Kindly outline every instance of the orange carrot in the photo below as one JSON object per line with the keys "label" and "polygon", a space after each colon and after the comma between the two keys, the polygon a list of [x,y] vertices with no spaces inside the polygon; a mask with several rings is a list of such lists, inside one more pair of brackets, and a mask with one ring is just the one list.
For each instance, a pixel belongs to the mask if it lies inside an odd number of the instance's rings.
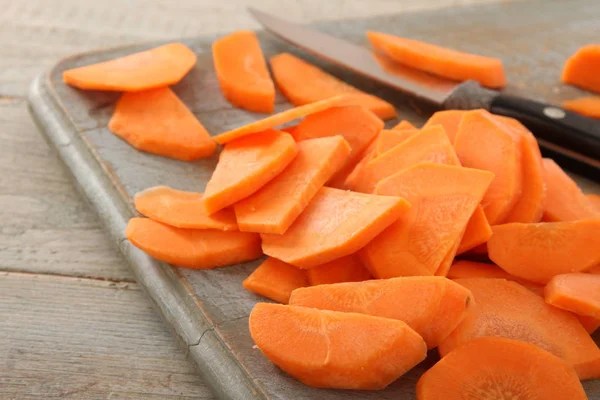
{"label": "orange carrot", "polygon": [[216,229],[226,231],[237,231],[238,228],[234,212],[230,209],[224,209],[211,215],[207,214],[202,200],[203,196],[202,193],[187,192],[177,190],[164,186],[157,186],[145,190],[136,194],[134,200],[137,211],[147,217],[158,222],[168,225],[180,228],[197,229]]}
{"label": "orange carrot", "polygon": [[562,82],[580,87],[591,91],[600,92],[600,77],[597,72],[600,65],[600,45],[594,44],[581,47],[573,56],[568,59],[563,69],[561,78]]}
{"label": "orange carrot", "polygon": [[297,156],[285,170],[255,193],[244,199],[234,205],[235,213],[240,230],[251,232],[283,234],[306,207],[318,191],[333,174],[342,167],[351,151],[347,142],[340,136],[334,136],[307,140],[297,143],[298,152]]}
{"label": "orange carrot", "polygon": [[251,312],[249,320],[250,334],[258,347],[268,359],[280,368],[305,384],[313,387],[326,388],[371,390],[384,388],[420,362],[426,357],[427,348],[421,337],[402,321],[359,314],[319,310],[307,308],[264,303],[258,303]]}
{"label": "orange carrot", "polygon": [[146,218],[131,218],[126,228],[125,235],[132,244],[156,259],[181,267],[197,269],[209,269],[236,264],[252,260],[261,256],[261,244],[259,234],[232,231],[184,229],[168,226]]}
{"label": "orange carrot", "polygon": [[139,150],[172,158],[188,161],[211,156],[215,152],[216,145],[207,131],[180,99],[168,88],[160,88],[136,93],[125,93],[119,100],[108,126],[111,132],[118,136]]}
{"label": "orange carrot", "polygon": [[394,130],[412,130],[417,129],[413,124],[408,121],[404,120],[403,120],[400,122],[391,129]]}
{"label": "orange carrot", "polygon": [[252,272],[243,282],[243,287],[253,292],[283,304],[287,304],[293,290],[303,287],[308,286],[307,272],[273,258],[267,258],[263,263]]}
{"label": "orange carrot", "polygon": [[543,220],[551,222],[570,221],[597,217],[599,213],[577,185],[552,159],[543,158],[543,164],[544,182],[545,182],[547,193],[543,216]]}
{"label": "orange carrot", "polygon": [[366,93],[329,74],[315,66],[288,53],[283,53],[270,58],[270,62],[273,75],[278,87],[290,102],[297,106],[300,106],[344,94],[356,95],[356,104],[368,109],[384,120],[395,118],[396,112],[393,105],[379,98]]}
{"label": "orange carrot", "polygon": [[310,204],[283,235],[269,234],[262,234],[264,253],[304,269],[311,268],[354,253],[365,245],[409,210],[410,206],[408,202],[398,197],[369,195],[324,187],[319,191]]}
{"label": "orange carrot", "polygon": [[309,281],[311,286],[347,282],[359,282],[372,279],[372,276],[366,268],[361,263],[358,256],[354,255],[343,257],[310,269],[307,272]]}
{"label": "orange carrot", "polygon": [[367,163],[375,158],[375,150],[381,137],[381,130],[379,133],[367,147],[364,151],[360,158],[354,166],[350,164],[348,166],[351,171],[344,171],[348,173],[345,178],[343,183],[339,183],[335,188],[346,189],[350,189],[354,187],[356,183]]}
{"label": "orange carrot", "polygon": [[171,43],[165,45],[123,57],[95,64],[67,70],[63,72],[63,79],[65,83],[78,88],[88,90],[122,91],[130,92],[147,90],[172,85],[180,81],[193,67],[196,63],[196,56],[186,45],[179,43]]}
{"label": "orange carrot", "polygon": [[213,42],[212,51],[215,71],[224,97],[235,106],[256,112],[270,113],[274,111],[275,89],[274,84],[270,77],[268,69],[256,34],[251,31],[237,31]]}
{"label": "orange carrot", "polygon": [[398,278],[313,286],[294,290],[290,299],[290,305],[300,306],[334,311],[360,313],[403,321],[423,337],[429,348],[435,347],[451,333],[465,316],[472,306],[473,298],[467,289],[443,277],[403,277]]}
{"label": "orange carrot", "polygon": [[562,103],[563,108],[567,109],[588,117],[599,119],[600,117],[600,96],[588,96],[566,101]]}
{"label": "orange carrot", "polygon": [[204,196],[204,202],[207,212],[211,214],[231,205],[253,194],[283,171],[292,161],[297,153],[297,147],[293,139],[289,134],[273,130],[268,130],[261,133],[239,139],[226,145],[220,156],[219,161],[210,179],[206,185]]}
{"label": "orange carrot", "polygon": [[480,205],[475,210],[468,222],[460,244],[456,253],[461,254],[466,252],[486,242],[492,236],[492,230],[488,222],[483,210]]}
{"label": "orange carrot", "polygon": [[392,149],[399,144],[403,142],[407,139],[419,133],[420,131],[416,129],[413,130],[405,129],[403,130],[382,130],[378,138],[376,146],[374,150],[374,158],[375,158]]}
{"label": "orange carrot", "polygon": [[450,249],[446,254],[440,263],[440,264],[434,274],[436,276],[446,277],[451,266],[452,265],[457,254],[457,251],[462,241],[462,238],[464,234],[465,229],[457,237],[455,242]]}
{"label": "orange carrot", "polygon": [[513,399],[544,400],[553,399],[587,400],[587,396],[574,370],[553,354],[530,343],[498,337],[482,337],[471,341],[451,352],[421,376],[417,384],[417,400]]}
{"label": "orange carrot", "polygon": [[294,137],[294,132],[298,125],[291,125],[293,126],[289,126],[282,128],[279,129],[280,131],[288,133]]}
{"label": "orange carrot", "polygon": [[594,274],[600,274],[600,265],[597,265],[587,270],[586,271],[586,272]]}
{"label": "orange carrot", "polygon": [[463,116],[467,112],[462,110],[447,110],[443,111],[439,111],[433,114],[425,124],[422,128],[425,128],[437,125],[441,125],[444,129],[449,138],[450,142],[454,143],[457,132]]}
{"label": "orange carrot", "polygon": [[599,213],[600,213],[600,195],[594,194],[587,194],[586,196],[591,203],[595,210]]}
{"label": "orange carrot", "polygon": [[477,278],[496,278],[505,279],[513,281],[517,281],[521,279],[510,274],[497,266],[493,264],[484,263],[465,260],[461,260],[455,262],[451,267],[446,277],[452,279]]}
{"label": "orange carrot", "polygon": [[544,296],[547,303],[559,308],[570,311],[579,315],[590,316],[596,318],[600,318],[600,275],[579,273],[570,273],[561,275],[554,276],[545,287]]}
{"label": "orange carrot", "polygon": [[476,306],[472,309],[458,326],[438,347],[441,356],[443,357],[461,345],[481,336],[497,336],[532,343],[557,356],[570,365],[574,367],[580,379],[590,379],[600,375],[600,371],[594,363],[600,359],[600,350],[573,314],[548,305],[542,298],[517,283],[501,279],[472,278],[455,280],[456,282],[470,290],[476,301]]}
{"label": "orange carrot", "polygon": [[368,31],[367,36],[374,48],[402,64],[440,76],[459,81],[474,80],[485,86],[492,88],[503,88],[506,84],[506,80],[501,59],[465,53],[423,42],[377,32]]}
{"label": "orange carrot", "polygon": [[600,326],[600,319],[592,317],[586,316],[576,315],[580,322],[584,328],[590,335],[596,331]]}
{"label": "orange carrot", "polygon": [[493,177],[492,173],[467,168],[427,163],[422,163],[406,169],[380,182],[375,193],[383,195],[394,195],[404,197],[411,203],[412,208],[396,222],[373,240],[359,252],[361,259],[374,276],[379,279],[400,276],[425,275],[433,275],[461,235],[471,215],[479,203]]}
{"label": "orange carrot", "polygon": [[583,272],[600,263],[600,235],[597,234],[600,228],[600,219],[567,222],[528,224],[514,223],[494,226],[492,238],[487,242],[489,258],[507,272],[515,276],[538,283],[545,284],[556,275],[572,272]]}

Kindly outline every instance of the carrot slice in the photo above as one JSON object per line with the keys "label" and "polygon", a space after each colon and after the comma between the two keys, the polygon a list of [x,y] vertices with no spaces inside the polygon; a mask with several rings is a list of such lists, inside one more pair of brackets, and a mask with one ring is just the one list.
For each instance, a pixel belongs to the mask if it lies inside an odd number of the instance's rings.
{"label": "carrot slice", "polygon": [[457,254],[458,247],[459,247],[462,240],[464,233],[464,229],[463,232],[459,234],[455,242],[450,249],[446,254],[442,260],[440,264],[434,274],[436,276],[446,277],[451,266],[452,265]]}
{"label": "carrot slice", "polygon": [[562,82],[573,85],[596,92],[600,92],[600,77],[597,72],[600,62],[600,45],[596,44],[583,46],[575,54],[568,59],[563,69],[561,78]]}
{"label": "carrot slice", "polygon": [[579,315],[590,316],[596,318],[600,318],[600,275],[579,273],[572,273],[554,276],[545,287],[544,296],[547,303],[559,308],[570,311]]}
{"label": "carrot slice", "polygon": [[599,375],[600,370],[591,365],[600,358],[600,350],[573,314],[548,305],[542,298],[517,283],[501,279],[472,278],[455,280],[456,282],[470,290],[476,301],[476,305],[451,334],[438,347],[441,356],[444,357],[457,347],[478,337],[487,336],[497,336],[532,343],[563,359],[566,363],[574,367],[581,379],[588,379]]}
{"label": "carrot slice", "polygon": [[408,121],[404,120],[403,120],[400,122],[391,129],[394,130],[412,130],[417,129],[413,124]]}
{"label": "carrot slice", "polygon": [[437,125],[441,125],[444,129],[449,138],[450,142],[454,143],[456,135],[458,131],[462,118],[466,111],[460,110],[446,110],[444,111],[439,111],[433,114],[425,124],[422,128],[425,128]]}
{"label": "carrot slice", "polygon": [[298,307],[264,303],[258,303],[251,312],[249,320],[250,333],[258,348],[277,366],[306,385],[322,388],[353,389],[371,390],[384,388],[420,362],[426,357],[427,348],[421,337],[402,321],[360,314],[329,311]]}
{"label": "carrot slice", "polygon": [[587,194],[586,196],[591,203],[595,210],[599,213],[600,213],[600,195],[594,194]]}
{"label": "carrot slice", "polygon": [[458,348],[450,353],[422,375],[417,384],[417,399],[422,400],[506,399],[514,399],[521,398],[531,400],[564,399],[577,400],[586,400],[587,397],[575,371],[556,356],[532,344],[498,337],[483,337],[474,340]]}
{"label": "carrot slice", "polygon": [[461,260],[454,263],[448,272],[447,277],[451,279],[478,278],[499,278],[517,282],[537,295],[543,296],[544,286],[511,275],[496,265],[484,263],[465,260]]}
{"label": "carrot slice", "polygon": [[553,276],[571,272],[583,272],[600,263],[600,235],[597,234],[600,229],[600,219],[565,222],[529,224],[514,223],[494,226],[492,238],[487,242],[489,258],[507,272],[515,276],[545,285]]}
{"label": "carrot slice", "polygon": [[570,221],[593,218],[597,217],[599,213],[577,185],[552,159],[543,158],[543,164],[544,182],[545,182],[547,193],[543,216],[543,220],[551,222]]}
{"label": "carrot slice", "polygon": [[384,195],[393,195],[405,197],[412,205],[411,209],[396,222],[373,240],[359,252],[361,259],[374,276],[379,279],[400,276],[433,275],[461,235],[471,215],[479,203],[493,177],[489,172],[460,167],[426,163],[422,163],[406,169],[380,182],[375,192]]}
{"label": "carrot slice", "polygon": [[463,166],[490,171],[494,173],[495,177],[482,201],[482,205],[490,226],[500,223],[506,218],[517,202],[521,194],[521,174],[520,143],[513,139],[511,131],[491,114],[483,110],[474,110],[464,114],[456,136],[454,146],[459,159]]}
{"label": "carrot slice", "polygon": [[461,254],[466,252],[486,242],[492,236],[492,230],[488,222],[484,212],[481,206],[478,206],[473,213],[466,226],[464,234],[456,253]]}
{"label": "carrot slice", "polygon": [[269,234],[261,234],[263,241],[263,250],[266,254],[304,269],[311,268],[356,252],[408,211],[411,205],[405,200],[398,197],[371,195],[323,187],[304,211],[283,235]]}
{"label": "carrot slice", "polygon": [[145,218],[131,218],[126,228],[125,235],[132,244],[156,259],[181,267],[197,269],[209,269],[236,264],[256,259],[262,255],[260,238],[258,234],[233,231],[183,229],[173,227]]}
{"label": "carrot slice", "polygon": [[213,60],[216,74],[224,97],[235,106],[256,112],[270,113],[274,111],[275,91],[274,84],[270,77],[268,69],[256,34],[251,31],[238,31],[214,41],[212,47]]}
{"label": "carrot slice", "polygon": [[233,209],[224,209],[211,215],[207,214],[202,200],[203,194],[199,193],[180,191],[164,186],[157,186],[145,190],[136,194],[134,200],[137,211],[151,219],[164,224],[180,228],[195,229],[216,229],[226,231],[237,231],[238,227]]}
{"label": "carrot slice", "polygon": [[366,93],[329,74],[315,66],[289,53],[282,53],[270,58],[270,62],[273,75],[278,87],[290,102],[296,106],[300,106],[344,94],[356,95],[356,103],[371,111],[384,120],[395,118],[396,112],[393,105],[379,98]]}
{"label": "carrot slice", "polygon": [[300,306],[334,311],[360,313],[403,321],[423,337],[429,348],[435,347],[452,332],[461,321],[472,306],[473,298],[467,289],[443,277],[403,277],[397,278],[359,282],[341,283],[308,287],[295,290],[290,298],[290,305]]}
{"label": "carrot slice", "polygon": [[269,257],[246,278],[243,282],[243,287],[253,292],[283,304],[287,304],[293,290],[309,285],[306,272],[276,259]]}
{"label": "carrot slice", "polygon": [[294,132],[298,125],[291,125],[293,126],[289,126],[282,128],[279,129],[280,131],[288,133],[294,137]]}
{"label": "carrot slice", "polygon": [[234,209],[240,231],[283,234],[306,207],[318,191],[333,174],[342,167],[350,153],[350,145],[340,136],[334,136],[307,140],[297,143],[298,153],[296,157],[285,170],[255,193],[235,204]]}
{"label": "carrot slice", "polygon": [[231,205],[253,194],[283,171],[292,161],[297,153],[297,145],[289,134],[273,130],[268,130],[261,133],[240,139],[226,145],[220,156],[219,161],[210,179],[206,185],[204,196],[204,202],[207,212],[211,214]]}
{"label": "carrot slice", "polygon": [[579,315],[576,315],[580,322],[584,328],[590,335],[596,331],[600,326],[600,319],[592,317]]}
{"label": "carrot slice", "polygon": [[593,118],[600,119],[600,96],[588,96],[566,101],[562,103],[563,108],[567,109],[580,114],[586,116]]}
{"label": "carrot slice", "polygon": [[139,150],[172,158],[188,161],[211,156],[216,149],[216,145],[204,127],[179,98],[168,88],[160,88],[136,93],[125,93],[119,100],[108,126],[111,132],[118,136]]}
{"label": "carrot slice", "polygon": [[359,282],[372,279],[372,276],[360,261],[359,257],[355,255],[351,255],[337,259],[316,267],[312,268],[307,271],[309,281],[311,286],[347,282]]}
{"label": "carrot slice", "polygon": [[394,147],[403,142],[409,138],[419,133],[420,131],[416,129],[411,130],[407,129],[402,130],[382,130],[378,138],[376,146],[374,150],[374,158],[375,158],[394,148]]}
{"label": "carrot slice", "polygon": [[188,47],[181,43],[171,43],[165,45],[123,57],[87,66],[67,70],[63,72],[63,79],[65,83],[78,88],[88,90],[122,91],[130,92],[147,90],[172,85],[180,81],[193,67],[196,63],[196,56]]}
{"label": "carrot slice", "polygon": [[503,88],[506,84],[506,79],[501,59],[461,52],[427,43],[378,32],[368,31],[367,36],[373,47],[387,55],[399,63],[443,77],[459,81],[474,80],[485,86],[492,88]]}
{"label": "carrot slice", "polygon": [[350,190],[354,187],[356,183],[367,163],[375,158],[375,148],[377,147],[382,131],[379,132],[379,133],[367,147],[361,156],[360,160],[352,167],[345,178],[343,183],[336,187],[342,189],[346,189]]}

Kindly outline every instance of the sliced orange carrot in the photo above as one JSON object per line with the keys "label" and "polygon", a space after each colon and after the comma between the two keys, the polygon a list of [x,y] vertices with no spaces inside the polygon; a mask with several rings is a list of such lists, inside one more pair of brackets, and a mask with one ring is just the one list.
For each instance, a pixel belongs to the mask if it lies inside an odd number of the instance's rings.
{"label": "sliced orange carrot", "polygon": [[441,356],[443,357],[461,345],[481,336],[497,336],[532,343],[561,358],[568,364],[574,367],[580,379],[596,378],[600,373],[594,364],[600,358],[600,350],[573,314],[548,305],[542,298],[517,283],[501,279],[472,278],[455,281],[470,290],[476,302],[476,306],[472,309],[458,326],[438,347]]}
{"label": "sliced orange carrot", "polygon": [[486,242],[492,236],[492,230],[488,222],[483,210],[480,205],[475,210],[468,222],[460,244],[456,253],[461,254],[466,252]]}
{"label": "sliced orange carrot", "polygon": [[566,101],[562,103],[563,108],[567,109],[588,117],[599,119],[600,117],[600,96],[588,96]]}
{"label": "sliced orange carrot", "polygon": [[271,78],[256,34],[251,31],[237,31],[213,42],[212,51],[215,71],[224,97],[235,106],[256,112],[270,113],[274,111],[275,89],[274,84]]}
{"label": "sliced orange carrot", "polygon": [[600,326],[600,319],[592,317],[586,316],[576,315],[582,325],[590,335],[596,331]]}
{"label": "sliced orange carrot", "polygon": [[452,279],[475,278],[498,278],[516,281],[520,279],[512,275],[495,265],[487,263],[477,262],[465,260],[461,260],[455,262],[451,267],[446,277]]}
{"label": "sliced orange carrot", "polygon": [[465,228],[462,233],[459,234],[456,241],[444,257],[441,262],[434,274],[436,276],[446,277],[450,268],[454,261],[457,254],[457,251],[462,241],[462,238],[464,234]]}
{"label": "sliced orange carrot", "polygon": [[409,210],[410,206],[406,200],[398,197],[370,195],[324,187],[319,191],[310,204],[283,235],[269,234],[262,234],[264,253],[304,269],[311,268],[354,253],[365,245]]}
{"label": "sliced orange carrot", "polygon": [[379,133],[367,147],[364,151],[360,158],[354,166],[348,165],[348,168],[351,167],[351,171],[344,171],[348,173],[345,178],[343,183],[338,183],[336,179],[336,182],[338,185],[333,187],[344,189],[350,189],[354,187],[357,179],[362,175],[362,171],[368,162],[375,158],[375,148],[377,147],[381,134],[381,130]]}
{"label": "sliced orange carrot", "polygon": [[255,193],[235,204],[234,209],[240,231],[283,234],[306,207],[319,190],[331,176],[343,166],[351,150],[347,142],[340,136],[335,136],[307,140],[297,143],[298,153],[296,157],[287,168]]}
{"label": "sliced orange carrot", "polygon": [[521,194],[521,166],[520,151],[521,145],[513,139],[511,131],[491,114],[483,110],[474,110],[464,114],[455,139],[454,147],[462,165],[466,167],[491,171],[496,175],[482,201],[482,206],[490,225],[501,223],[508,215],[518,200]]}
{"label": "sliced orange carrot", "polygon": [[372,276],[369,272],[363,265],[357,255],[351,255],[337,259],[316,267],[312,268],[307,271],[309,281],[311,286],[347,282],[359,282],[372,279]]}
{"label": "sliced orange carrot", "polygon": [[596,73],[600,64],[600,45],[596,44],[590,44],[582,47],[572,56],[568,59],[563,69],[561,78],[562,82],[578,86],[591,91],[600,92],[600,76]]}
{"label": "sliced orange carrot", "polygon": [[587,270],[586,271],[586,272],[594,274],[600,274],[600,265],[597,265]]}
{"label": "sliced orange carrot", "polygon": [[551,159],[543,158],[543,165],[544,179],[546,187],[547,195],[544,209],[543,220],[551,222],[568,221],[593,218],[598,216],[598,212],[574,181]]}
{"label": "sliced orange carrot", "polygon": [[427,43],[378,32],[367,31],[367,37],[375,49],[380,51],[402,64],[440,76],[459,81],[474,80],[485,86],[492,88],[503,88],[506,84],[506,80],[501,59],[461,52]]}
{"label": "sliced orange carrot", "polygon": [[425,124],[422,128],[425,128],[437,125],[442,125],[445,131],[448,136],[451,143],[454,143],[456,135],[458,131],[459,126],[463,116],[467,112],[462,110],[447,110],[443,111],[439,111],[433,114]]}
{"label": "sliced orange carrot", "polygon": [[422,163],[406,169],[380,182],[375,193],[383,195],[393,195],[405,197],[412,205],[411,209],[396,222],[373,240],[359,252],[361,259],[374,276],[379,279],[401,276],[424,275],[433,275],[461,235],[471,215],[479,203],[493,177],[492,173],[460,167],[427,163]]}
{"label": "sliced orange carrot", "polygon": [[587,396],[574,370],[558,357],[530,343],[497,337],[483,337],[470,341],[451,352],[421,376],[417,384],[417,400],[513,399],[543,400],[554,399],[587,400]]}
{"label": "sliced orange carrot", "polygon": [[258,294],[283,304],[287,304],[293,290],[309,285],[306,272],[276,259],[269,257],[246,278],[243,282],[244,288]]}
{"label": "sliced orange carrot", "polygon": [[88,90],[123,91],[127,92],[140,91],[169,86],[179,82],[196,63],[196,56],[186,45],[179,43],[172,43],[123,57],[95,64],[67,70],[63,72],[63,79],[65,83],[78,88]]}
{"label": "sliced orange carrot", "polygon": [[571,273],[554,276],[545,287],[544,296],[547,303],[559,308],[570,311],[579,315],[590,316],[596,318],[600,318],[600,275],[580,273]]}
{"label": "sliced orange carrot", "polygon": [[431,277],[407,277],[313,286],[294,290],[290,299],[290,305],[344,312],[354,312],[403,321],[423,337],[429,348],[435,347],[454,330],[472,306],[473,299],[467,289],[445,278],[429,276]]}
{"label": "sliced orange carrot", "polygon": [[513,275],[530,281],[545,284],[556,275],[572,272],[583,272],[600,263],[600,235],[597,234],[600,229],[600,219],[565,222],[529,224],[513,223],[493,227],[493,235],[487,243],[489,258],[504,270]]}
{"label": "sliced orange carrot", "polygon": [[591,203],[595,210],[599,213],[600,213],[600,195],[594,194],[587,194],[586,196]]}
{"label": "sliced orange carrot", "polygon": [[250,334],[258,347],[268,359],[280,368],[305,384],[313,387],[326,388],[371,390],[384,388],[420,362],[426,357],[427,348],[422,338],[402,321],[352,313],[345,313],[292,306],[263,303],[258,303],[251,312],[249,320]]}
{"label": "sliced orange carrot", "polygon": [[216,229],[226,231],[237,231],[238,227],[233,209],[224,209],[211,215],[207,214],[202,200],[203,196],[202,193],[187,192],[177,190],[164,186],[157,186],[145,190],[136,194],[134,200],[137,211],[150,219],[172,226],[180,228],[197,229]]}
{"label": "sliced orange carrot", "polygon": [[297,145],[289,134],[273,130],[268,130],[261,133],[240,139],[226,145],[220,156],[219,161],[210,179],[206,185],[204,196],[204,204],[208,213],[212,214],[241,200],[253,194],[283,171],[292,161],[297,153]]}
{"label": "sliced orange carrot", "polygon": [[412,130],[417,129],[413,124],[408,121],[404,120],[403,120],[400,122],[391,129],[394,130]]}
{"label": "sliced orange carrot", "polygon": [[375,158],[392,149],[399,144],[403,142],[407,139],[419,133],[420,131],[416,129],[413,130],[405,129],[403,130],[382,130],[378,138],[376,146],[374,150],[374,158]]}
{"label": "sliced orange carrot", "polygon": [[293,126],[289,126],[282,128],[279,129],[280,131],[288,133],[294,137],[294,132],[298,125],[291,125]]}
{"label": "sliced orange carrot", "polygon": [[344,94],[357,95],[357,104],[370,110],[383,120],[393,118],[397,115],[394,106],[379,98],[363,92],[358,89],[314,66],[288,53],[283,53],[270,58],[270,62],[273,75],[279,89],[294,105],[300,106]]}
{"label": "sliced orange carrot", "polygon": [[125,235],[132,244],[156,259],[181,267],[197,269],[209,269],[236,264],[256,259],[262,255],[260,238],[258,234],[233,231],[182,229],[173,227],[145,218],[131,218],[126,228]]}
{"label": "sliced orange carrot", "polygon": [[216,145],[204,127],[178,97],[168,88],[160,88],[136,93],[125,93],[119,100],[108,126],[111,132],[118,136],[139,150],[172,158],[188,161],[211,156],[216,149]]}

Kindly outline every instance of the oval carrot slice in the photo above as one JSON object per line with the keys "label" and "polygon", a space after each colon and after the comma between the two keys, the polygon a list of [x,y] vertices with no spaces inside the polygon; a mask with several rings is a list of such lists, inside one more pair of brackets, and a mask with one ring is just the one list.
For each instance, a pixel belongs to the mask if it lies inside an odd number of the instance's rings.
{"label": "oval carrot slice", "polygon": [[216,144],[200,122],[177,96],[170,89],[165,87],[136,93],[125,93],[118,101],[108,126],[109,130],[139,150],[172,158],[188,161],[211,156],[216,148]]}
{"label": "oval carrot slice", "polygon": [[567,109],[588,117],[599,119],[600,117],[600,96],[588,96],[566,101],[562,103],[563,108]]}
{"label": "oval carrot slice", "polygon": [[224,97],[235,106],[256,112],[270,113],[274,111],[275,91],[274,84],[270,77],[268,69],[256,34],[251,31],[238,31],[214,41],[212,45],[212,51],[215,70]]}
{"label": "oval carrot slice", "polygon": [[237,231],[238,227],[233,209],[224,209],[211,215],[207,214],[204,206],[202,193],[187,192],[177,190],[164,186],[157,186],[145,190],[136,194],[134,198],[135,206],[138,212],[151,219],[164,224],[180,228],[195,229],[216,229],[226,231]]}
{"label": "oval carrot slice", "polygon": [[483,337],[471,341],[451,352],[421,376],[417,384],[417,400],[507,399],[516,398],[531,400],[565,399],[574,400],[586,400],[587,396],[574,370],[554,355],[532,344],[498,337]]}
{"label": "oval carrot slice", "polygon": [[67,70],[63,72],[63,79],[65,83],[78,88],[88,90],[122,91],[129,92],[140,91],[172,85],[180,81],[193,67],[196,63],[196,56],[188,47],[181,43],[172,43],[123,57],[91,65]]}
{"label": "oval carrot slice", "polygon": [[563,69],[561,77],[562,82],[573,85],[596,92],[600,92],[600,76],[596,73],[600,64],[600,45],[596,44],[592,44],[581,47],[573,56],[571,56],[567,61]]}
{"label": "oval carrot slice", "polygon": [[204,204],[208,213],[212,214],[245,198],[254,193],[278,175],[290,164],[297,154],[297,145],[289,134],[273,130],[268,130],[261,133],[237,140],[227,145],[220,155],[219,161],[210,179],[206,185],[204,196]]}
{"label": "oval carrot slice", "polygon": [[283,304],[287,304],[293,290],[309,285],[306,272],[276,259],[269,257],[250,274],[243,282],[243,287],[253,292]]}
{"label": "oval carrot slice", "polygon": [[359,282],[372,279],[372,276],[369,272],[363,265],[357,255],[349,255],[307,270],[308,278],[311,286],[347,282]]}
{"label": "oval carrot slice", "polygon": [[439,111],[433,114],[428,120],[422,128],[425,128],[437,125],[441,125],[444,129],[451,143],[454,144],[455,138],[460,124],[463,116],[467,111],[459,110],[446,110],[442,111]]}
{"label": "oval carrot slice", "polygon": [[456,253],[461,254],[466,252],[488,241],[492,234],[492,230],[481,206],[478,206],[473,213],[467,225],[459,246]]}
{"label": "oval carrot slice", "polygon": [[417,129],[413,124],[408,121],[404,120],[403,120],[400,122],[391,129],[394,130],[412,130]]}
{"label": "oval carrot slice", "polygon": [[485,86],[492,88],[502,88],[507,84],[501,59],[461,52],[427,43],[378,32],[367,31],[367,36],[373,47],[400,63],[414,68],[457,81],[474,80]]}
{"label": "oval carrot slice", "polygon": [[554,276],[545,287],[544,296],[547,303],[559,308],[570,311],[579,315],[595,317],[600,319],[600,275],[580,273],[572,273]]}
{"label": "oval carrot slice", "polygon": [[209,269],[236,264],[255,259],[262,256],[260,238],[257,234],[233,231],[183,229],[168,226],[146,218],[131,218],[126,228],[125,235],[132,244],[156,259],[181,267],[197,269]]}
{"label": "oval carrot slice", "polygon": [[289,53],[282,53],[270,58],[270,63],[274,78],[280,90],[293,105],[300,106],[340,95],[351,94],[356,95],[356,104],[368,109],[384,120],[393,118],[397,115],[393,105],[379,98],[366,93],[329,74],[315,66]]}
{"label": "oval carrot slice", "polygon": [[400,320],[406,323],[423,337],[429,348],[435,347],[452,332],[464,317],[472,305],[472,296],[467,289],[443,277],[402,277],[397,278],[313,286],[294,290],[290,299],[290,305],[300,306],[334,311],[359,313]]}
{"label": "oval carrot slice", "polygon": [[250,333],[258,348],[278,367],[305,384],[313,387],[326,388],[371,390],[384,388],[420,362],[426,357],[427,348],[421,337],[402,321],[376,317],[360,314],[318,310],[309,308],[263,303],[258,303],[251,312],[249,320]]}

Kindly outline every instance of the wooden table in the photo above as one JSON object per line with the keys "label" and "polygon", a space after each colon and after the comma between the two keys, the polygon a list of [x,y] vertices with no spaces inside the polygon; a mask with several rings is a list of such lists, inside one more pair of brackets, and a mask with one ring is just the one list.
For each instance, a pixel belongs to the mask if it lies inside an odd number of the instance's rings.
{"label": "wooden table", "polygon": [[244,10],[247,3],[299,21],[348,18],[494,0],[431,0],[420,2],[405,0],[263,0],[251,2],[246,0],[145,0],[83,2],[76,0],[30,0],[23,2],[0,0],[0,171],[0,399],[172,399],[187,398],[208,399],[212,396],[149,304],[125,262],[105,237],[99,221],[76,191],[65,168],[45,143],[28,115],[25,98],[30,80],[63,56],[100,47],[126,44],[140,41],[183,37],[257,27]]}

